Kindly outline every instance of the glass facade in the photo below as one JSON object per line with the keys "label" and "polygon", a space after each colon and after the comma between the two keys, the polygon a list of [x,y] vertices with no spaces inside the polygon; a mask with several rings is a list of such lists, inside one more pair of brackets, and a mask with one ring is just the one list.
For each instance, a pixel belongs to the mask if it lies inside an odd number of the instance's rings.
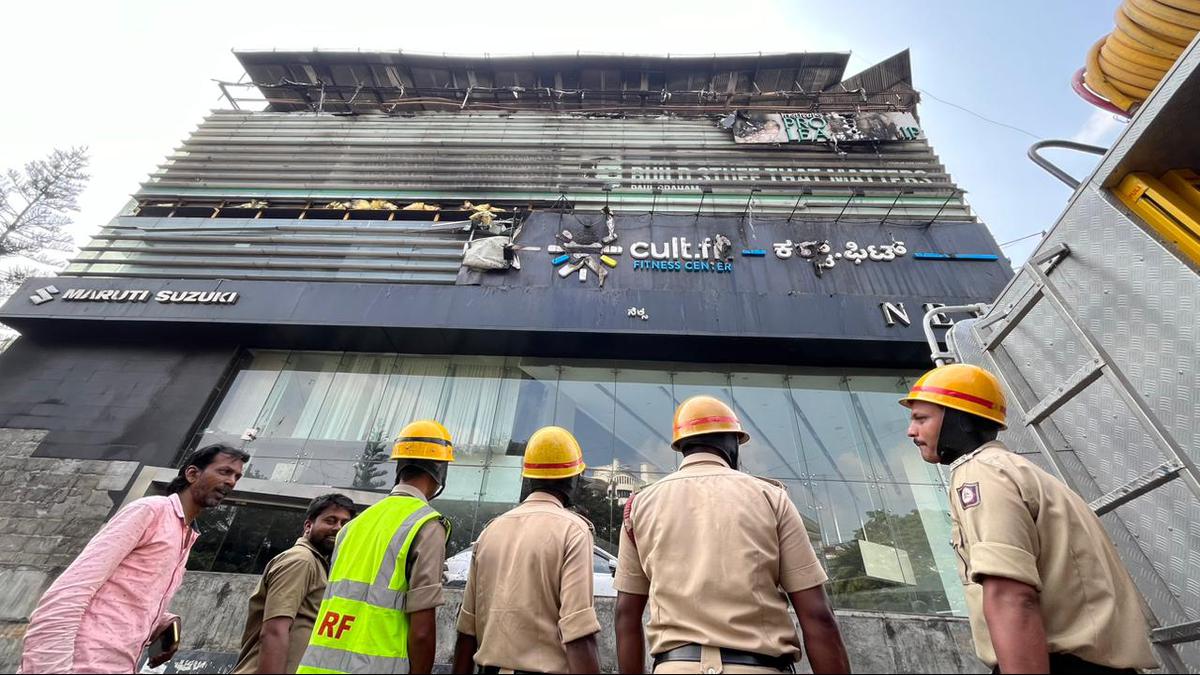
{"label": "glass facade", "polygon": [[[247,477],[378,491],[391,489],[395,473],[388,458],[391,438],[411,419],[437,418],[453,433],[457,462],[451,466],[446,490],[435,504],[453,523],[449,556],[467,547],[490,519],[516,505],[521,495],[520,459],[529,436],[541,426],[555,424],[573,431],[584,449],[588,481],[580,509],[595,524],[597,544],[615,553],[623,505],[631,493],[676,469],[680,456],[669,448],[674,406],[692,394],[713,393],[730,402],[753,439],[742,451],[742,470],[783,482],[806,522],[815,548],[829,572],[831,596],[839,608],[965,615],[949,534],[945,482],[938,468],[924,463],[905,434],[907,412],[896,403],[917,374],[661,363],[559,362],[520,358],[256,350],[235,377],[197,443],[228,442],[252,454]],[[221,552],[213,550],[211,569],[220,568]],[[256,429],[255,441],[240,440],[247,429]]]}

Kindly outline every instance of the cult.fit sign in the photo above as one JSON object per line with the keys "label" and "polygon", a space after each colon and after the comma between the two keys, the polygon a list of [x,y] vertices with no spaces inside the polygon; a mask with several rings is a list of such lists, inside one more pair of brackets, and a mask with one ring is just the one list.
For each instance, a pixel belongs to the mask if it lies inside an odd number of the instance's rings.
{"label": "cult.fit sign", "polygon": [[696,242],[691,241],[686,237],[673,237],[668,241],[659,243],[642,241],[634,242],[629,249],[634,269],[669,271],[728,273],[733,271],[733,264],[729,254],[733,243],[724,235],[718,234]]}

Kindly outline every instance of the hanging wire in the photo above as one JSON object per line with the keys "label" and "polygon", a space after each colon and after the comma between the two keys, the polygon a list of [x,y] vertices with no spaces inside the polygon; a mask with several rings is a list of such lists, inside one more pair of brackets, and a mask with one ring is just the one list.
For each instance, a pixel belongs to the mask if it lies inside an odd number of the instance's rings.
{"label": "hanging wire", "polygon": [[1045,231],[1040,231],[1033,233],[1029,234],[1010,241],[999,244],[999,248],[1003,248],[1013,244],[1021,242],[1031,238],[1045,235]]}

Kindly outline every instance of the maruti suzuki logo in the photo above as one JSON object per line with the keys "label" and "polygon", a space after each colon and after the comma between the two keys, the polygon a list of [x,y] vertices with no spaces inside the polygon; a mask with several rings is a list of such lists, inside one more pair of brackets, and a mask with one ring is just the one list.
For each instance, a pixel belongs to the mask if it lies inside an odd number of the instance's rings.
{"label": "maruti suzuki logo", "polygon": [[33,295],[29,296],[31,302],[36,305],[39,305],[53,300],[55,295],[59,293],[59,290],[53,286],[46,286],[36,291]]}

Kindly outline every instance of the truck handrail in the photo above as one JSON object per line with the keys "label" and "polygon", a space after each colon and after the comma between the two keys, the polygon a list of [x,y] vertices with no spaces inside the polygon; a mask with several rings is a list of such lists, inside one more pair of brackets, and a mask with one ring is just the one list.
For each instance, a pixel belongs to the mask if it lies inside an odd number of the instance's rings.
{"label": "truck handrail", "polygon": [[948,349],[943,351],[934,332],[932,322],[933,318],[939,314],[958,313],[969,313],[982,316],[988,309],[989,305],[985,303],[975,303],[971,304],[935,307],[926,312],[923,318],[922,323],[926,339],[931,348],[931,358],[937,367],[957,362],[958,358],[956,354]]}

